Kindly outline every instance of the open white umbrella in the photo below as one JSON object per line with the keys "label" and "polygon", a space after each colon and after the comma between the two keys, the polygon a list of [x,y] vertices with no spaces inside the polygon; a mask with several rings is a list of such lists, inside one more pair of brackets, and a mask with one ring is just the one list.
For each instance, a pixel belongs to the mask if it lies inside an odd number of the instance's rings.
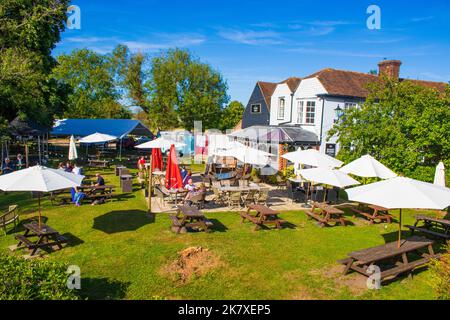
{"label": "open white umbrella", "polygon": [[39,192],[38,200],[39,208],[39,228],[41,225],[41,219],[40,192],[48,192],[80,186],[84,176],[66,172],[61,170],[53,169],[42,166],[34,166],[25,169],[0,176],[0,190],[7,191],[30,191]]}
{"label": "open white umbrella", "polygon": [[442,210],[446,208],[450,205],[450,189],[432,184],[404,177],[397,177],[390,179],[346,190],[349,200],[364,203],[371,204],[391,209],[400,209],[399,228],[399,247],[401,239],[402,215],[401,209],[431,209]]}
{"label": "open white umbrella", "polygon": [[353,174],[360,177],[370,178],[377,177],[383,179],[388,179],[398,176],[396,174],[384,165],[371,156],[369,155],[365,155],[351,162],[338,170],[349,174]]}
{"label": "open white umbrella", "polygon": [[257,166],[263,166],[267,165],[270,161],[270,157],[274,156],[270,153],[247,146],[243,145],[244,144],[237,142],[233,142],[235,143],[231,143],[229,148],[217,149],[214,153],[215,155],[225,157],[233,157],[242,162],[246,164],[249,164]]}
{"label": "open white umbrella", "polygon": [[300,164],[307,165],[315,167],[319,167],[334,168],[339,167],[344,163],[332,157],[322,153],[314,149],[309,149],[307,150],[299,150],[282,155],[282,158],[287,159],[287,160],[296,164]]}
{"label": "open white umbrella", "polygon": [[91,144],[98,143],[105,143],[107,142],[116,140],[117,138],[118,137],[106,134],[99,133],[96,133],[86,136],[79,140],[79,143]]}
{"label": "open white umbrella", "polygon": [[166,138],[160,137],[150,141],[146,142],[139,145],[135,146],[135,148],[142,149],[151,149],[155,148],[170,149],[171,145],[173,145],[178,149],[182,148],[187,145],[186,144],[174,141]]}
{"label": "open white umbrella", "polygon": [[76,148],[75,139],[73,135],[70,137],[69,148],[69,152],[68,159],[70,160],[74,160],[78,158],[77,150]]}
{"label": "open white umbrella", "polygon": [[344,188],[349,186],[361,184],[358,181],[349,176],[345,173],[338,170],[326,168],[313,168],[307,169],[299,170],[299,174],[304,178],[309,181],[316,183],[324,184],[341,188]]}
{"label": "open white umbrella", "polygon": [[440,186],[444,187],[446,186],[445,175],[445,167],[442,161],[437,166],[436,168],[434,180],[434,184]]}

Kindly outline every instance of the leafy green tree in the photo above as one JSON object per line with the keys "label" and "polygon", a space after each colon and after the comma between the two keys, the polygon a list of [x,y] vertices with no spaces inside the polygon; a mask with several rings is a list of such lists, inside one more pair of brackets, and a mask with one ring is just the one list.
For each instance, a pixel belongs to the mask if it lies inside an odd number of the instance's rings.
{"label": "leafy green tree", "polygon": [[[69,95],[67,108],[65,113],[65,117],[76,118],[131,118],[131,113],[118,102],[121,96],[116,83],[115,75],[113,66],[109,57],[87,49],[75,50],[68,55],[64,54],[58,57],[58,65],[54,70],[53,75],[59,82],[68,86],[71,91]],[[115,66],[120,69],[121,67]]]}
{"label": "leafy green tree", "polygon": [[424,181],[432,182],[436,166],[439,161],[443,161],[446,167],[450,167],[450,89],[448,85],[444,93],[424,86],[418,86],[408,81],[401,82],[386,79],[370,85],[370,93],[366,101],[361,108],[348,109],[341,120],[329,133],[329,137],[338,133],[339,137],[340,149],[338,156],[343,161],[351,161],[365,154],[370,154],[380,160],[397,173]]}
{"label": "leafy green tree", "polygon": [[221,117],[220,128],[223,131],[234,128],[239,122],[242,118],[245,108],[243,104],[237,101],[231,101],[230,104],[225,107],[222,111]]}
{"label": "leafy green tree", "polygon": [[49,75],[56,62],[50,53],[60,39],[60,34],[64,29],[64,22],[66,18],[66,9],[69,1],[65,0],[1,0],[0,5],[0,119],[5,119],[9,121],[19,115],[24,118],[28,117],[42,125],[51,126],[54,116],[62,113],[65,103],[65,95],[67,88],[53,80]]}
{"label": "leafy green tree", "polygon": [[171,128],[181,125],[188,130],[192,130],[194,126],[194,121],[202,121],[203,128],[217,128],[220,122],[221,107],[228,102],[227,85],[220,73],[214,70],[207,64],[201,62],[188,51],[180,49],[169,49],[151,60],[150,81],[145,85],[149,88],[150,98],[148,112],[154,127]]}

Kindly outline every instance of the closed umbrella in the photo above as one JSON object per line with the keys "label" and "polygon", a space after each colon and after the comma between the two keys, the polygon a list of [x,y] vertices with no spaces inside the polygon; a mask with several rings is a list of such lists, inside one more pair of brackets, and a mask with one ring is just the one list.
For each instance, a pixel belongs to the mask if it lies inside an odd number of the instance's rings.
{"label": "closed umbrella", "polygon": [[445,167],[442,161],[437,166],[436,168],[434,180],[434,184],[440,186],[444,187],[446,186],[445,175]]}
{"label": "closed umbrella", "polygon": [[369,178],[375,178],[388,179],[398,176],[396,174],[384,165],[371,156],[369,155],[365,155],[351,162],[338,170],[349,174],[353,174],[360,177]]}
{"label": "closed umbrella", "polygon": [[166,188],[169,189],[179,189],[183,187],[181,173],[177,162],[177,158],[174,144],[170,147],[170,151],[166,167],[166,175],[165,180]]}
{"label": "closed umbrella", "polygon": [[156,170],[154,169],[159,169],[161,172],[163,168],[163,160],[161,150],[160,148],[154,148],[153,147],[151,156],[152,158],[152,169],[151,167],[152,172]]}
{"label": "closed umbrella", "polygon": [[402,221],[402,209],[431,209],[442,210],[446,208],[450,205],[450,189],[432,184],[404,177],[396,177],[394,178],[346,190],[349,200],[364,203],[371,204],[391,209],[400,209],[398,246],[400,246]]}
{"label": "closed umbrella", "polygon": [[319,167],[334,168],[339,167],[344,163],[332,157],[322,153],[314,149],[309,149],[307,150],[299,150],[282,155],[282,158],[287,159],[287,160],[296,164],[300,164],[307,165],[315,167]]}
{"label": "closed umbrella", "polygon": [[69,148],[69,152],[68,159],[70,160],[74,160],[78,158],[77,150],[76,148],[75,139],[73,135],[70,137]]}
{"label": "closed umbrella", "polygon": [[38,198],[39,210],[39,228],[41,225],[41,206],[40,204],[41,192],[50,192],[80,186],[84,176],[66,172],[61,170],[53,169],[42,166],[35,166],[22,170],[16,171],[6,175],[0,176],[0,190],[7,191],[26,191],[39,192]]}

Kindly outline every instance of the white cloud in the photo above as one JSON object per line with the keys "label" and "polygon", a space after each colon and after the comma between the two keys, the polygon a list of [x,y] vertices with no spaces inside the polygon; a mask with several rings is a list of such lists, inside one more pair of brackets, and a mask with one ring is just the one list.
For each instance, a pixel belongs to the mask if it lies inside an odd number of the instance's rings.
{"label": "white cloud", "polygon": [[224,29],[219,32],[219,35],[223,38],[235,42],[243,44],[252,45],[267,45],[280,44],[283,42],[279,33],[271,30],[264,30],[260,31],[250,30],[225,29]]}
{"label": "white cloud", "polygon": [[423,16],[425,17],[420,17],[412,18],[411,21],[414,22],[422,22],[432,20],[434,19],[434,16]]}

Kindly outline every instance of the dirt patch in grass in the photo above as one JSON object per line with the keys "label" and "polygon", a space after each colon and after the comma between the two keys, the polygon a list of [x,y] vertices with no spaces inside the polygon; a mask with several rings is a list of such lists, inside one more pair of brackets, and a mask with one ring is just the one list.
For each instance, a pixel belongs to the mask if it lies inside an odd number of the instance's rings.
{"label": "dirt patch in grass", "polygon": [[190,247],[179,252],[177,259],[164,266],[161,273],[176,283],[183,284],[187,283],[196,277],[200,277],[213,270],[223,264],[221,260],[212,252],[208,249],[200,247]]}
{"label": "dirt patch in grass", "polygon": [[367,289],[367,278],[359,273],[351,273],[343,276],[343,273],[345,266],[341,265],[334,265],[319,269],[311,270],[310,274],[314,276],[319,276],[323,277],[327,279],[333,280],[337,287],[340,288],[347,287],[350,292],[354,295],[357,296],[361,295],[365,293]]}

